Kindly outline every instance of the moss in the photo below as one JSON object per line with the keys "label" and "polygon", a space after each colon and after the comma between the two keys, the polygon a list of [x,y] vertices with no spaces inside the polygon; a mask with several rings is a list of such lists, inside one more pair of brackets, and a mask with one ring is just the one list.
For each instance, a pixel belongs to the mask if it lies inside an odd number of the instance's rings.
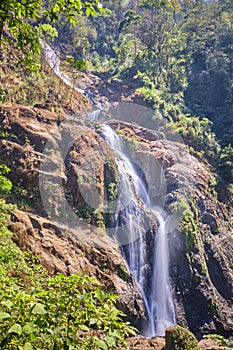
{"label": "moss", "polygon": [[124,265],[121,264],[117,266],[117,273],[120,278],[124,281],[128,281],[129,275],[127,269]]}
{"label": "moss", "polygon": [[180,225],[181,232],[185,235],[186,240],[185,238],[186,247],[189,254],[192,250],[195,245],[198,241],[197,227],[195,221],[197,217],[196,207],[194,202],[190,200],[190,204],[188,204],[186,199],[184,196],[180,196],[177,200],[174,210],[175,215],[181,218]]}
{"label": "moss", "polygon": [[230,341],[226,339],[222,336],[217,334],[208,334],[203,336],[204,339],[211,339],[221,346],[225,346],[230,347],[233,345]]}
{"label": "moss", "polygon": [[130,152],[135,152],[138,148],[138,144],[136,139],[133,137],[124,135],[124,146],[126,149],[132,151]]}
{"label": "moss", "polygon": [[186,238],[186,247],[189,253],[190,253],[197,242],[197,228],[194,220],[194,216],[192,211],[188,209],[184,211],[183,217],[180,225],[181,227],[182,233],[184,233]]}
{"label": "moss", "polygon": [[166,331],[166,345],[165,349],[168,350],[198,350],[201,348],[198,346],[198,342],[194,335],[188,330],[180,326],[175,326],[173,327],[169,327]]}

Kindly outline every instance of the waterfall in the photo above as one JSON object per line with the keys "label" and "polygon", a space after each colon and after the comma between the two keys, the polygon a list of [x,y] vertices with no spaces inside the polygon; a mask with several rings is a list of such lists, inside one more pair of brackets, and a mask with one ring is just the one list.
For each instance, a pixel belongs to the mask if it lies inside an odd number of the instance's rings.
{"label": "waterfall", "polygon": [[151,307],[150,312],[148,332],[149,334],[164,335],[165,329],[170,326],[176,323],[174,307],[173,302],[172,295],[169,283],[169,249],[166,231],[166,223],[162,216],[159,212],[152,208],[152,210],[157,217],[159,222],[159,226],[155,241],[155,247],[153,263],[154,269],[153,274],[151,296]]}
{"label": "waterfall", "polygon": [[[159,210],[152,206],[145,183],[139,175],[137,170],[133,163],[123,150],[123,146],[121,140],[115,132],[107,125],[102,125],[101,132],[104,139],[115,151],[117,156],[116,161],[120,175],[120,190],[115,217],[116,221],[116,236],[125,254],[130,269],[135,278],[143,297],[148,316],[148,324],[147,329],[143,332],[145,336],[150,337],[157,335],[164,335],[167,327],[176,323],[175,314],[171,290],[169,280],[169,252],[168,241],[166,231],[166,223]],[[158,231],[154,240],[154,247],[152,261],[152,276],[150,282],[146,273],[146,267],[147,263],[143,249],[145,239],[140,232],[140,224],[143,220],[143,212],[138,206],[139,199],[153,214],[158,221],[159,225]],[[42,42],[44,52],[46,61],[50,65],[54,72],[66,85],[71,87],[91,100],[97,109],[88,114],[88,118],[92,120],[97,120],[102,109],[102,105],[94,99],[88,91],[80,89],[72,83],[68,75],[60,70],[60,59],[53,50],[47,43]],[[122,225],[119,215],[122,211],[127,221],[127,225]],[[149,293],[145,288],[149,285]]]}
{"label": "waterfall", "polygon": [[[60,70],[60,66],[61,62],[60,59],[53,49],[52,49],[50,45],[46,43],[41,40],[41,44],[43,49],[45,59],[56,75],[68,86],[80,93],[87,98],[94,104],[97,109],[96,114],[95,114],[97,117],[94,117],[91,119],[96,120],[98,117],[98,113],[99,113],[102,108],[102,104],[95,100],[91,93],[76,86],[69,76],[67,74]],[[95,111],[91,113],[94,114]]]}
{"label": "waterfall", "polygon": [[[116,153],[116,161],[120,175],[120,185],[121,189],[118,199],[118,206],[116,216],[116,236],[125,254],[131,273],[133,274],[142,294],[148,314],[148,322],[147,329],[143,331],[145,336],[150,337],[157,335],[163,336],[167,327],[176,324],[175,314],[172,296],[169,279],[169,252],[168,241],[166,231],[166,222],[160,213],[158,208],[152,207],[145,183],[139,175],[137,170],[133,163],[124,151],[121,139],[108,125],[102,125],[100,134]],[[138,197],[151,212],[158,221],[159,225],[158,231],[154,239],[155,240],[152,261],[152,277],[149,282],[145,270],[146,262],[143,250],[143,246],[145,238],[140,233],[140,221],[142,218],[142,212],[138,207]],[[127,218],[126,233],[119,220],[119,214],[125,208],[125,217]],[[124,245],[124,234],[126,235],[129,243]],[[150,286],[148,293],[146,290],[146,284]],[[122,229],[123,231],[123,243],[122,240]],[[121,235],[119,237],[119,231],[121,231]]]}
{"label": "waterfall", "polygon": [[[124,151],[121,140],[115,132],[107,125],[102,125],[101,132],[104,139],[115,151],[117,156],[116,161],[120,175],[120,190],[115,217],[116,223],[116,235],[125,255],[130,269],[142,294],[147,312],[148,316],[148,324],[147,329],[143,332],[145,336],[150,337],[157,335],[164,335],[167,327],[175,324],[175,314],[169,280],[169,251],[166,230],[166,223],[157,209],[152,207],[145,183],[139,175],[136,167]],[[158,220],[159,226],[158,231],[154,241],[153,257],[149,257],[152,261],[152,276],[150,282],[146,270],[147,263],[143,246],[146,241],[140,231],[141,222],[143,222],[143,211],[139,208],[138,203],[139,198]],[[97,109],[88,114],[88,118],[92,120],[98,120],[102,108],[101,104],[94,100],[88,92],[73,85],[68,75],[60,70],[60,59],[48,44],[42,42],[45,58],[55,73],[64,83],[90,99],[93,102]],[[127,225],[121,223],[120,212],[127,219]]]}
{"label": "waterfall", "polygon": [[73,88],[78,92],[82,94],[84,94],[84,90],[81,89],[75,86],[74,85],[71,81],[68,75],[60,70],[60,63],[61,63],[59,58],[55,52],[51,47],[51,46],[46,43],[41,41],[44,53],[45,59],[46,61],[53,70],[56,75],[68,86]]}

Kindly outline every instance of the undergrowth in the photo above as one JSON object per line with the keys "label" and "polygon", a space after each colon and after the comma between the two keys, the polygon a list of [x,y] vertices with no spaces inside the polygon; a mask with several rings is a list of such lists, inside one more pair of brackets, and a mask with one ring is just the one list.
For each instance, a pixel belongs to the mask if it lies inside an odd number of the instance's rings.
{"label": "undergrowth", "polygon": [[1,165],[0,179],[2,186],[0,205],[0,271],[1,275],[0,286],[0,348],[10,350],[39,350],[46,349],[50,350],[93,349],[117,349],[125,344],[125,338],[135,334],[135,329],[123,321],[124,315],[115,305],[117,297],[111,293],[106,293],[102,291],[98,282],[94,277],[78,274],[67,276],[61,274],[51,277],[47,272],[30,253],[23,253],[12,239],[12,234],[7,227],[7,221],[14,207],[6,202],[6,195],[11,191],[11,183],[4,175],[9,169]]}

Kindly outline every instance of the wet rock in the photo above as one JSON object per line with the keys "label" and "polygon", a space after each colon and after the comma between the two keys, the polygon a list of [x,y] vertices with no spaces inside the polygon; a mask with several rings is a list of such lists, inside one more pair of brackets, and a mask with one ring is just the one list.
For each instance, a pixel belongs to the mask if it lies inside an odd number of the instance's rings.
{"label": "wet rock", "polygon": [[160,139],[161,137],[161,135],[155,131],[154,131],[147,129],[143,129],[138,131],[137,130],[136,135],[145,139],[149,141],[156,141]]}

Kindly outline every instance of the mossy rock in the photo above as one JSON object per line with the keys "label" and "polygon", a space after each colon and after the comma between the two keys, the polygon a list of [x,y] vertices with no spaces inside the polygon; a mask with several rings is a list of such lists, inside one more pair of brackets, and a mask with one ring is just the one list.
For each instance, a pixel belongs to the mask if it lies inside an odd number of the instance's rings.
{"label": "mossy rock", "polygon": [[166,345],[165,349],[168,350],[200,350],[197,339],[195,337],[191,332],[184,328],[180,326],[173,326],[166,329],[166,333],[165,335],[166,341]]}

